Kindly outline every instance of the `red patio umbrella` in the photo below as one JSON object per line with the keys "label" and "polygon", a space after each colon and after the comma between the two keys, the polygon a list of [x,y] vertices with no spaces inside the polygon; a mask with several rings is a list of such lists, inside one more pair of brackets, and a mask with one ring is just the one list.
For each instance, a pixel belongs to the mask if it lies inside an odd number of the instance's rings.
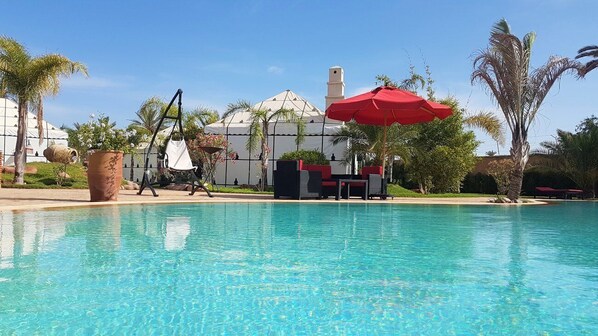
{"label": "red patio umbrella", "polygon": [[332,103],[326,110],[326,117],[337,120],[344,121],[349,121],[354,120],[357,124],[377,125],[384,126],[383,147],[382,159],[384,172],[386,149],[386,140],[387,126],[397,123],[405,125],[432,121],[436,118],[444,119],[452,114],[451,108],[441,104],[429,101],[410,92],[393,87],[383,86],[368,92],[352,97]]}

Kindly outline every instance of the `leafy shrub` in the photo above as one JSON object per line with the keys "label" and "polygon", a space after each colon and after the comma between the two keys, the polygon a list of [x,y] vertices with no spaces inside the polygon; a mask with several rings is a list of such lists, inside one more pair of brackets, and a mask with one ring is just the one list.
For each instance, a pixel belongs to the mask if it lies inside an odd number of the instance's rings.
{"label": "leafy shrub", "polygon": [[291,152],[286,152],[280,156],[279,160],[303,160],[303,164],[310,164],[325,165],[329,164],[329,160],[327,160],[324,154],[317,150],[298,150]]}
{"label": "leafy shrub", "polygon": [[493,177],[496,183],[498,189],[498,193],[502,195],[506,195],[509,187],[509,180],[511,172],[514,166],[513,161],[509,159],[502,159],[504,160],[491,161],[488,166],[488,174]]}

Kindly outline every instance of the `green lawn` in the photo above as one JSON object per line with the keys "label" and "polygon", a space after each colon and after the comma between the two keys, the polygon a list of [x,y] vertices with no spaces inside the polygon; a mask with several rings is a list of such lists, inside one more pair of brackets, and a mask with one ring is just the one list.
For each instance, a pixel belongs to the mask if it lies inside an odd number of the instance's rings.
{"label": "green lawn", "polygon": [[61,186],[57,185],[57,176],[54,170],[62,164],[36,162],[27,164],[28,167],[37,167],[37,173],[33,174],[25,174],[25,185],[13,185],[12,181],[15,175],[11,174],[2,174],[2,186],[4,187],[34,189],[87,189],[87,178],[83,166],[80,164],[76,164],[68,165],[66,171],[70,178],[65,180],[64,184]]}
{"label": "green lawn", "polygon": [[[13,174],[2,174],[3,187],[25,188],[32,189],[87,189],[87,179],[84,168],[81,164],[67,165],[67,172],[71,178],[66,180],[62,186],[57,185],[55,169],[60,164],[46,163],[29,163],[28,166],[36,167],[38,171],[34,174],[25,174],[25,180],[26,184],[17,186],[12,184]],[[471,194],[436,194],[424,195],[404,188],[398,185],[389,185],[388,192],[395,197],[412,197],[427,198],[450,197],[492,197],[496,195]],[[233,187],[225,187],[219,186],[215,192],[228,193],[261,194],[271,194],[272,191],[259,192],[252,189]]]}
{"label": "green lawn", "polygon": [[400,185],[390,184],[388,187],[388,193],[396,197],[407,197],[430,198],[436,198],[459,197],[495,197],[495,195],[491,195],[470,193],[455,193],[433,194],[426,194],[426,195],[401,187]]}

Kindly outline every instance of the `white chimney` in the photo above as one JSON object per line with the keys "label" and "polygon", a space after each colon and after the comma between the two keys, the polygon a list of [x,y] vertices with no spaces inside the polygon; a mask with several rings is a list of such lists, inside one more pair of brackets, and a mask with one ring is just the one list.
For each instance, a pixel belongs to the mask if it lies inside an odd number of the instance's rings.
{"label": "white chimney", "polygon": [[334,66],[329,69],[329,80],[327,84],[328,88],[327,96],[325,97],[326,103],[326,109],[334,102],[344,99],[344,90],[345,86],[344,81],[344,74],[343,69],[339,66]]}

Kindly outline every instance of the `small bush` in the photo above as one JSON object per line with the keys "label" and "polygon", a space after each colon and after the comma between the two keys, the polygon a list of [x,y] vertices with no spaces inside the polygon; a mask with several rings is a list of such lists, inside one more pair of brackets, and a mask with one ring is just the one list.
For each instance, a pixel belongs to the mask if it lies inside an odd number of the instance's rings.
{"label": "small bush", "polygon": [[324,154],[317,150],[300,150],[296,151],[290,152],[285,153],[280,156],[279,160],[303,160],[303,164],[310,164],[325,165],[329,164],[329,160],[327,160]]}

